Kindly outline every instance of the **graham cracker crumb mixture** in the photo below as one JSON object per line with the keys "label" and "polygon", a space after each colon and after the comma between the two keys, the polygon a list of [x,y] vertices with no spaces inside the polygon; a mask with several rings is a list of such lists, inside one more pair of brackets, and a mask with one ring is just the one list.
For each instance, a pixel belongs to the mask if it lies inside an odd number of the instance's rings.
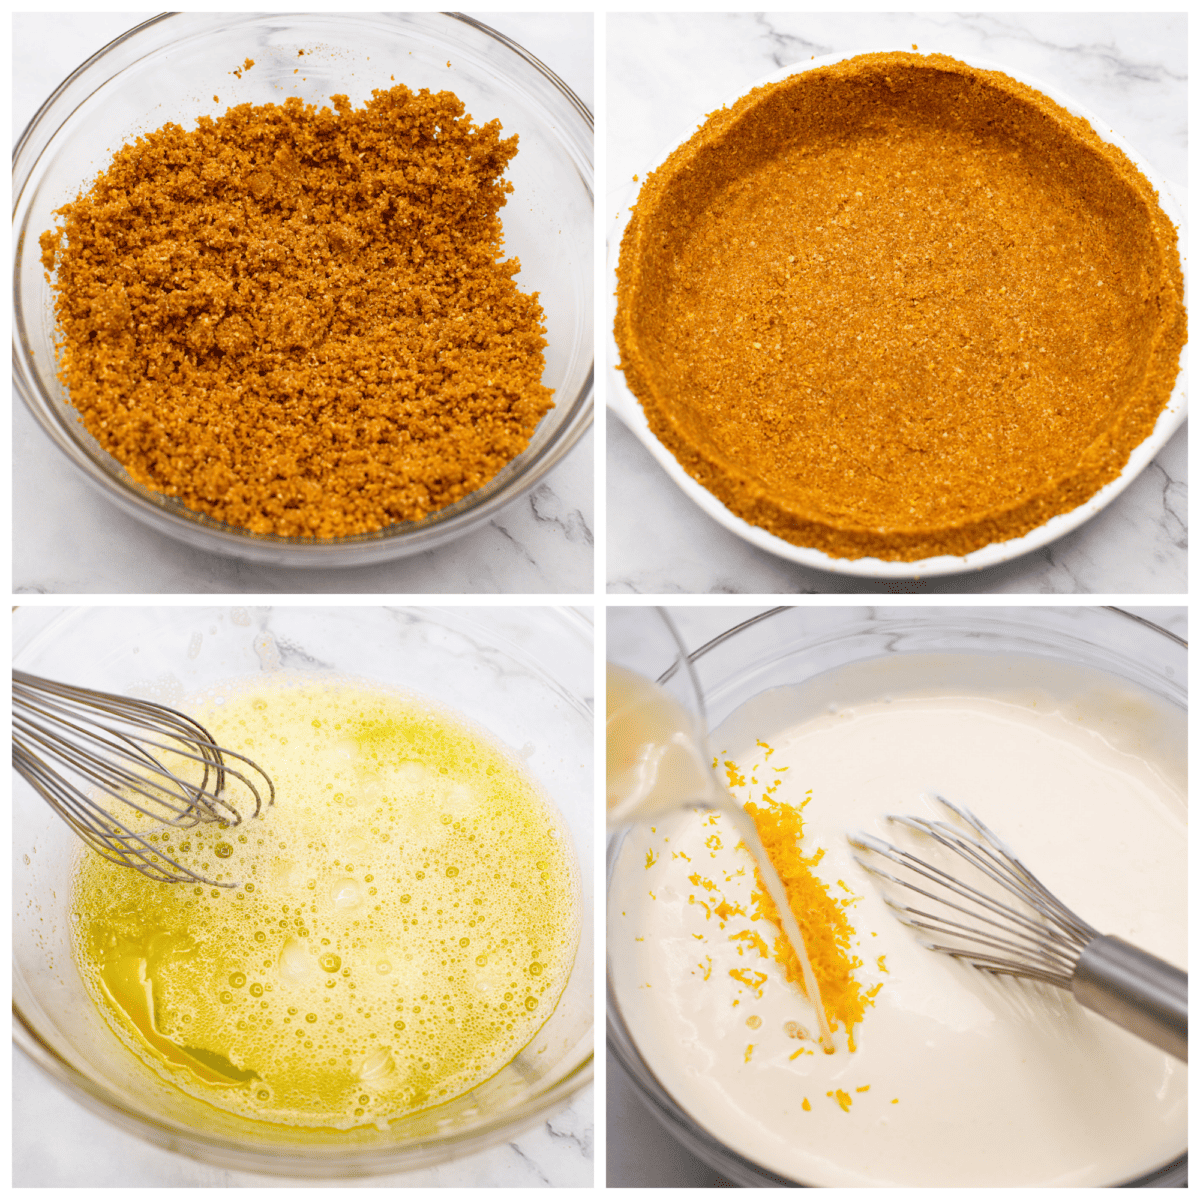
{"label": "graham cracker crumb mixture", "polygon": [[475,127],[457,96],[397,85],[354,110],[346,96],[332,96],[333,111],[290,98],[281,105],[240,105],[216,120],[202,116],[192,132],[172,123],[123,147],[87,192],[58,211],[63,225],[42,235],[43,264],[54,271],[61,377],[87,429],[134,479],[220,521],[262,533],[326,538],[368,532],[424,517],[480,489],[523,449],[553,401],[542,385],[544,330],[537,294],[523,295],[514,283],[520,260],[502,260],[500,210],[513,186],[500,178],[517,151],[517,136],[502,139],[499,121]]}
{"label": "graham cracker crumb mixture", "polygon": [[902,53],[868,54],[759,88],[709,120],[644,183],[621,246],[616,331],[624,374],[656,434],[688,472],[736,514],[782,538],[835,556],[910,561],[941,554],[958,555],[1023,534],[1082,503],[1121,472],[1133,448],[1147,437],[1170,396],[1187,330],[1176,234],[1145,177],[1084,121],[1002,73],[977,70],[946,56]]}

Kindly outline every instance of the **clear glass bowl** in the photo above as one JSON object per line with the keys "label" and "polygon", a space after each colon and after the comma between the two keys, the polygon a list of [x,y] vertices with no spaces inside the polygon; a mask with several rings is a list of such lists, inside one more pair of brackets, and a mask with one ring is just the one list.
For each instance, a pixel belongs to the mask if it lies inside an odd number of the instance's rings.
{"label": "clear glass bowl", "polygon": [[[801,682],[847,664],[903,653],[955,652],[1033,655],[1100,670],[1131,682],[1165,702],[1187,711],[1187,644],[1164,629],[1114,608],[934,608],[905,608],[813,607],[772,609],[731,628],[690,654],[704,693],[710,727],[714,729],[739,708],[767,689]],[[775,1187],[804,1185],[770,1172],[712,1136],[664,1089],[639,1051],[613,990],[610,968],[607,992],[607,1045],[651,1112],[689,1152],[739,1186]],[[1112,1181],[1123,1186],[1186,1186],[1188,1158],[1185,1154],[1139,1179]],[[677,672],[665,643],[660,661],[644,660],[643,671]],[[620,835],[608,842],[607,867],[610,882],[623,839]],[[648,626],[654,614],[645,612]]]}
{"label": "clear glass bowl", "polygon": [[338,671],[426,694],[467,716],[519,755],[567,820],[581,867],[581,940],[570,980],[553,1014],[515,1063],[455,1101],[394,1123],[389,1130],[300,1130],[245,1121],[194,1100],[135,1065],[92,1003],[71,955],[69,879],[82,843],[27,784],[13,777],[13,1001],[15,1042],[76,1100],[129,1133],[202,1161],[233,1169],[316,1179],[392,1173],[454,1159],[514,1136],[568,1102],[593,1076],[593,927],[592,628],[578,612],[545,608],[130,608],[21,608],[14,616],[14,666],[52,678],[119,692],[151,684],[183,697],[213,683],[268,671]]}
{"label": "clear glass bowl", "polygon": [[[259,562],[317,567],[369,564],[427,550],[474,528],[534,485],[567,453],[591,423],[593,401],[593,123],[590,111],[554,73],[513,41],[470,18],[439,13],[266,15],[189,13],[158,16],[111,43],[74,72],[40,108],[14,150],[14,386],[38,422],[78,471],[109,500],[148,525],[195,546]],[[397,524],[375,534],[324,540],[257,535],[213,520],[134,482],[83,428],[57,375],[52,291],[40,260],[39,235],[53,226],[53,210],[74,198],[128,140],[174,121],[190,129],[199,115],[220,113],[234,104],[277,102],[289,94],[319,105],[339,91],[361,106],[375,87],[390,87],[392,76],[414,89],[453,90],[478,122],[499,118],[506,134],[518,134],[521,146],[506,175],[515,188],[502,212],[506,254],[521,259],[520,286],[539,293],[547,324],[545,385],[555,390],[555,406],[538,426],[528,447],[481,490],[418,522]],[[248,57],[256,63],[238,79],[230,73]]]}

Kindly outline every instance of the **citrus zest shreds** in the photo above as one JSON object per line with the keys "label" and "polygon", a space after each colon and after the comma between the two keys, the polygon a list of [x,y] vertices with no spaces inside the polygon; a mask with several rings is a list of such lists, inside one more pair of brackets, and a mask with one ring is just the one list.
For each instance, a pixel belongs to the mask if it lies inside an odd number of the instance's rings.
{"label": "citrus zest shreds", "polygon": [[[854,1049],[853,1026],[862,1020],[865,1007],[872,1002],[851,974],[858,961],[850,955],[850,939],[855,934],[842,904],[832,898],[812,869],[824,854],[820,849],[806,857],[799,848],[804,828],[799,811],[767,797],[762,804],[748,803],[745,810],[753,818],[769,858],[781,878],[805,943],[831,1029],[845,1025],[850,1034],[850,1049]],[[783,966],[787,980],[804,990],[801,966],[787,939],[780,933],[775,940],[774,958]],[[764,917],[780,928],[779,912],[767,891],[756,864],[753,918]]]}
{"label": "citrus zest shreds", "polygon": [[[737,941],[742,940],[747,941],[752,949],[757,949],[761,957],[769,959],[770,955],[766,942],[755,930],[744,930],[729,936],[731,941]],[[743,952],[743,948],[739,946],[739,954]]]}
{"label": "citrus zest shreds", "polygon": [[730,969],[729,975],[754,991],[756,998],[762,998],[762,987],[768,977],[765,973],[746,969]]}

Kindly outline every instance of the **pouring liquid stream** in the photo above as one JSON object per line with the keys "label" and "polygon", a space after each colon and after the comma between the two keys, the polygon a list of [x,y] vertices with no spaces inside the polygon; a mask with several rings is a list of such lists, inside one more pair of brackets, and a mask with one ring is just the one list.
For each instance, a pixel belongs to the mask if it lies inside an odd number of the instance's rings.
{"label": "pouring liquid stream", "polygon": [[723,786],[710,765],[696,719],[670,694],[642,676],[610,663],[607,667],[607,822],[612,827],[661,816],[680,808],[706,807],[726,814],[757,863],[765,885],[780,914],[783,931],[800,964],[806,992],[825,1053],[834,1053],[835,1047],[816,977],[806,952],[805,942],[782,882],[767,853],[753,820]]}

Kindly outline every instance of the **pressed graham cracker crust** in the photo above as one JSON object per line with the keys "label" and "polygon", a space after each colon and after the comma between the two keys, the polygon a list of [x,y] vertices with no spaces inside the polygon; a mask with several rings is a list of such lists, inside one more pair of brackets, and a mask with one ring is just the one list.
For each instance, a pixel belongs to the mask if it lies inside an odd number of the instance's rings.
{"label": "pressed graham cracker crust", "polygon": [[818,68],[761,88],[714,114],[645,181],[622,241],[615,331],[627,383],[642,405],[652,430],[692,476],[738,516],[788,541],[839,557],[913,561],[937,555],[959,555],[1024,534],[1084,502],[1118,475],[1170,398],[1187,332],[1177,238],[1152,186],[1120,150],[1099,138],[1089,125],[1026,84],[942,56],[881,52]]}

